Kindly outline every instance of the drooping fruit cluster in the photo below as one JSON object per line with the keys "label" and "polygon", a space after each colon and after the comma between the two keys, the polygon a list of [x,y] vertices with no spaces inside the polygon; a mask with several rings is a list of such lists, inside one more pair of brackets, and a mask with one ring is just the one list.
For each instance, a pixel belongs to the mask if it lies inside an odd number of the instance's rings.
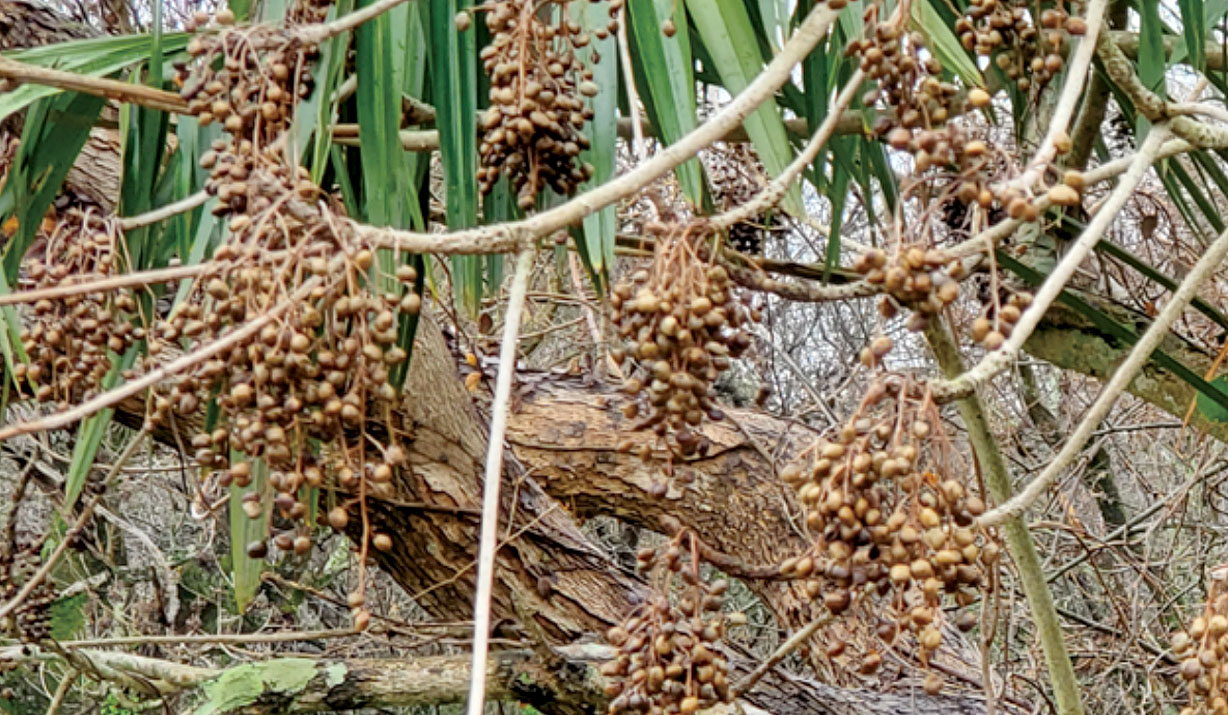
{"label": "drooping fruit cluster", "polygon": [[[529,0],[498,0],[486,6],[486,23],[492,35],[491,43],[482,49],[480,56],[490,81],[490,105],[480,120],[483,136],[479,146],[480,166],[478,176],[481,192],[490,193],[501,174],[508,175],[522,211],[532,209],[539,192],[546,187],[566,196],[594,174],[592,165],[580,162],[579,153],[590,146],[590,140],[581,130],[594,113],[585,101],[598,93],[591,68],[586,67],[580,55],[591,42],[590,32],[571,19],[568,1],[552,3],[546,13],[560,18],[553,22],[544,20],[540,4]],[[589,58],[594,62],[600,59],[594,49]],[[617,29],[617,20],[611,20],[611,28]],[[612,17],[619,11],[611,4]]]}
{"label": "drooping fruit cluster", "polygon": [[922,330],[928,324],[928,320],[957,299],[960,293],[959,280],[965,276],[965,268],[960,260],[949,257],[942,250],[915,245],[900,246],[891,257],[880,249],[873,249],[860,255],[853,267],[869,283],[884,286],[886,294],[880,300],[880,312],[886,317],[894,317],[899,304],[905,305],[914,311],[908,323],[910,330]]}
{"label": "drooping fruit cluster", "polygon": [[[31,362],[14,366],[14,378],[29,380],[39,401],[56,401],[63,406],[91,398],[100,391],[104,378],[113,368],[112,355],[121,355],[145,334],[133,321],[137,312],[136,302],[127,292],[99,292],[40,299],[32,305],[31,321],[21,332],[22,346]],[[28,257],[25,263],[27,274],[37,289],[69,288],[74,283],[103,279],[115,275],[119,259],[115,225],[89,215],[70,214],[61,219],[47,238],[43,255]]]}
{"label": "drooping fruit cluster", "polygon": [[[155,398],[150,418],[156,422],[212,399],[218,407],[217,421],[191,440],[197,459],[218,488],[260,486],[236,496],[250,519],[266,517],[272,544],[284,553],[304,554],[311,546],[308,504],[312,490],[328,482],[352,497],[327,511],[328,524],[346,530],[357,499],[392,496],[394,472],[408,461],[400,433],[369,435],[366,421],[374,414],[387,415],[399,402],[397,383],[408,356],[401,343],[409,322],[421,310],[417,269],[399,256],[377,257],[377,247],[356,236],[339,217],[343,208],[313,183],[306,171],[286,158],[288,132],[297,101],[308,94],[312,82],[304,66],[315,50],[301,43],[293,31],[246,27],[196,39],[192,52],[202,63],[203,83],[183,90],[194,112],[203,120],[221,120],[230,135],[202,157],[202,166],[212,172],[206,188],[221,200],[215,212],[228,218],[229,235],[189,295],[154,332],[150,352],[155,356],[172,342],[184,341],[189,349],[212,344],[225,346],[191,367],[172,388]],[[356,626],[370,621],[361,587],[350,598]],[[362,530],[368,539],[359,549],[390,550],[392,538]],[[259,538],[246,546],[249,557],[264,558],[270,540]],[[208,67],[220,59],[221,71]]]}
{"label": "drooping fruit cluster", "polygon": [[[729,584],[723,579],[708,584],[701,579],[697,544],[691,532],[681,532],[663,547],[642,549],[637,556],[638,568],[652,573],[654,592],[647,602],[637,607],[622,624],[610,629],[605,637],[618,650],[615,658],[604,665],[600,672],[609,679],[605,693],[611,699],[608,712],[690,714],[729,700],[728,664],[718,648],[726,627],[721,605]],[[676,586],[678,591],[675,599],[670,594]]]}
{"label": "drooping fruit cluster", "polygon": [[1189,705],[1181,710],[1181,715],[1223,715],[1228,712],[1228,588],[1225,583],[1228,578],[1228,571],[1222,566],[1212,572],[1205,606],[1202,614],[1195,618],[1186,630],[1175,633],[1171,643],[1173,653],[1181,659],[1179,673],[1186,682],[1189,695]]}
{"label": "drooping fruit cluster", "polygon": [[[220,31],[198,34],[189,42],[188,51],[193,60],[177,67],[176,82],[189,110],[203,126],[219,121],[231,138],[226,147],[214,151],[234,154],[234,162],[223,162],[219,155],[201,164],[214,171],[206,187],[221,199],[221,207],[242,213],[248,193],[248,176],[258,159],[284,165],[285,159],[277,154],[289,150],[283,145],[296,103],[310,93],[313,81],[308,66],[316,51],[314,46],[303,44],[296,33],[264,26],[237,28],[223,26]],[[223,173],[215,164],[229,163]],[[218,19],[233,22],[233,16]]]}
{"label": "drooping fruit cluster", "polygon": [[[724,416],[715,401],[713,387],[718,376],[752,344],[747,327],[759,318],[759,311],[749,304],[749,297],[740,300],[726,269],[707,258],[717,237],[706,222],[698,221],[683,225],[648,224],[644,229],[655,238],[653,263],[612,288],[611,301],[620,337],[626,341],[625,348],[611,351],[615,361],[633,360],[624,389],[640,399],[627,405],[623,414],[629,419],[641,418],[634,429],[651,429],[668,444],[673,453],[683,457],[705,454],[709,443],[695,428],[707,419],[718,420]],[[647,459],[651,449],[641,445],[640,454]]]}
{"label": "drooping fruit cluster", "polygon": [[973,321],[971,331],[972,338],[990,352],[998,350],[1010,336],[1014,327],[1032,300],[1031,294],[1026,292],[1017,292],[1009,295],[1005,305],[1001,305],[996,301],[983,309],[982,314]]}
{"label": "drooping fruit cluster", "polygon": [[864,39],[849,42],[845,55],[859,58],[861,69],[879,85],[862,99],[868,107],[880,102],[894,109],[894,119],[885,114],[875,123],[874,130],[880,136],[891,136],[898,139],[902,132],[911,134],[914,130],[939,128],[957,112],[955,101],[959,87],[942,80],[942,66],[938,59],[925,50],[925,40],[919,32],[907,32],[897,20],[877,22],[878,8],[875,4],[866,11],[867,24],[872,28]]}
{"label": "drooping fruit cluster", "polygon": [[[373,269],[374,252],[329,240],[329,235],[284,234],[265,223],[267,235],[235,234],[238,244],[226,243],[215,253],[213,269],[197,283],[193,295],[156,330],[157,341],[188,340],[190,346],[229,342],[231,347],[191,368],[169,392],[156,400],[152,419],[160,421],[173,409],[190,411],[207,399],[215,400],[220,415],[216,426],[191,438],[198,464],[212,470],[219,487],[248,486],[255,477],[250,459],[260,457],[268,470],[266,491],[252,491],[243,497],[243,510],[252,519],[272,511],[275,545],[284,551],[305,552],[310,546],[306,488],[320,487],[326,474],[336,474],[337,485],[347,492],[390,497],[394,469],[405,462],[405,453],[394,437],[379,441],[360,438],[354,445],[350,434],[361,434],[372,410],[393,405],[398,398],[391,374],[408,356],[397,344],[400,328],[420,307],[420,297],[412,290],[417,271],[402,264],[392,282]],[[332,462],[314,458],[312,444],[321,441],[337,455]],[[263,540],[249,545],[248,553],[256,559],[267,553]],[[254,324],[261,325],[254,333],[236,338],[239,330]],[[283,308],[276,320],[268,320],[269,305]],[[231,462],[231,450],[241,451],[245,458]]]}
{"label": "drooping fruit cluster", "polygon": [[[762,189],[766,183],[764,171],[757,155],[749,143],[714,144],[704,155],[705,170],[710,182],[714,207],[719,212],[730,211],[751,201]],[[780,214],[770,210],[749,221],[743,221],[731,225],[728,230],[729,244],[736,251],[752,255],[760,255],[763,251],[763,241],[768,234],[782,225]]]}
{"label": "drooping fruit cluster", "polygon": [[1040,91],[1064,66],[1063,54],[1067,35],[1083,35],[1087,30],[1086,22],[1080,18],[1070,16],[1060,3],[1040,11],[1040,26],[1035,25],[1035,6],[1020,2],[997,0],[971,0],[966,16],[957,21],[955,28],[965,49],[992,60],[1016,85],[1020,92]]}
{"label": "drooping fruit cluster", "polygon": [[[796,462],[783,469],[782,478],[797,490],[814,543],[808,551],[781,564],[782,576],[807,580],[806,592],[822,601],[833,614],[845,613],[865,599],[868,613],[878,620],[878,634],[889,648],[905,632],[915,637],[923,665],[942,642],[943,597],[950,596],[959,607],[971,603],[984,582],[986,570],[995,568],[1001,551],[992,534],[976,525],[975,518],[986,510],[982,499],[973,494],[940,429],[941,418],[925,387],[908,377],[888,374],[873,382],[858,409],[834,435],[815,444]],[[863,663],[863,672],[872,672],[880,661],[877,652],[870,652]],[[971,613],[957,617],[956,625],[966,630],[977,623]],[[885,597],[886,610],[869,605],[877,597]]]}

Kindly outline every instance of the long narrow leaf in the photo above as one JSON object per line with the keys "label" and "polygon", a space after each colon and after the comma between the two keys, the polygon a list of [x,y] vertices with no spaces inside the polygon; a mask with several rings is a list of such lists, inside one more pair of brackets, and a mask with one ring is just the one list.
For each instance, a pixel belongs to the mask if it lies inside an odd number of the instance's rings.
{"label": "long narrow leaf", "polygon": [[18,266],[34,237],[38,226],[89,136],[90,130],[104,103],[101,98],[74,93],[67,93],[40,101],[28,111],[19,149],[0,194],[0,226],[6,226],[10,217],[17,217],[17,229],[4,248],[3,268],[11,283],[15,280]]}
{"label": "long narrow leaf", "polygon": [[[440,155],[444,170],[448,228],[453,230],[470,227],[478,222],[478,200],[476,128],[477,98],[477,63],[474,31],[460,32],[453,20],[465,4],[459,0],[427,0],[429,9],[430,51],[430,65],[440,139]],[[479,309],[482,295],[481,264],[478,258],[470,256],[453,256],[452,261],[453,286],[458,302],[473,314]]]}
{"label": "long narrow leaf", "polygon": [[[636,87],[661,141],[667,145],[675,142],[696,126],[695,99],[695,86],[691,55],[689,29],[683,16],[674,17],[675,3],[671,0],[632,0],[626,4],[628,29]],[[675,171],[684,194],[698,207],[704,202],[702,171],[699,162],[693,159],[683,163]],[[675,34],[667,38],[662,29],[667,21],[674,24]]]}
{"label": "long narrow leaf", "polygon": [[[726,90],[732,95],[740,93],[762,70],[764,65],[744,0],[686,0],[689,14],[713,61]],[[784,123],[775,102],[770,99],[761,105],[745,120],[744,125],[758,156],[768,173],[774,177],[782,173],[793,157]],[[784,208],[796,216],[803,214],[800,185],[793,183],[783,201]]]}
{"label": "long narrow leaf", "polygon": [[[255,559],[248,555],[248,546],[258,541],[263,541],[267,538],[269,514],[271,507],[271,492],[265,488],[267,477],[267,466],[262,459],[250,459],[241,453],[232,451],[231,464],[249,460],[252,477],[251,483],[245,488],[234,484],[230,487],[229,512],[232,569],[235,601],[239,612],[244,612],[255,598],[260,586],[260,576],[264,568],[264,559]],[[260,516],[254,519],[247,516],[243,508],[244,498],[249,492],[262,495]]]}

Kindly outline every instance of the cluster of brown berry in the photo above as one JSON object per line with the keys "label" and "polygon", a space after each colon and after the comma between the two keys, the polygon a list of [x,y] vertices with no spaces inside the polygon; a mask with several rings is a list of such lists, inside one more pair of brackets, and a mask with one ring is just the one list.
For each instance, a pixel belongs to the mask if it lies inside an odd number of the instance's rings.
{"label": "cluster of brown berry", "polygon": [[[63,409],[100,392],[104,379],[113,368],[112,354],[121,355],[144,336],[144,330],[134,323],[138,310],[135,300],[128,293],[100,291],[55,299],[45,298],[34,303],[30,322],[21,332],[22,345],[30,363],[14,365],[14,377],[18,380],[28,379],[40,401],[57,401]],[[94,281],[115,275],[119,262],[117,234],[114,224],[92,216],[73,213],[63,217],[48,236],[42,257],[28,257],[25,264],[27,274],[37,289],[67,288],[84,280]]]}
{"label": "cluster of brown berry", "polygon": [[230,229],[235,232],[242,231],[255,215],[263,213],[289,190],[298,192],[306,200],[319,194],[314,184],[296,168],[286,164],[288,133],[296,104],[311,92],[312,78],[307,68],[316,48],[303,45],[294,33],[269,27],[236,28],[223,25],[234,17],[218,15],[221,31],[198,34],[187,46],[193,61],[177,66],[176,82],[181,86],[180,94],[202,126],[220,121],[230,138],[216,140],[200,159],[201,166],[210,172],[205,189],[220,200],[214,210],[217,215],[232,214]]}
{"label": "cluster of brown berry", "polygon": [[990,58],[1016,85],[1020,92],[1039,91],[1064,67],[1063,53],[1067,34],[1078,36],[1086,33],[1086,22],[1079,17],[1071,17],[1060,3],[1040,11],[1040,26],[1036,26],[1033,6],[1026,3],[1000,0],[971,0],[966,15],[958,20],[955,28],[964,47],[983,57]]}
{"label": "cluster of brown berry", "polygon": [[973,320],[971,331],[972,338],[990,352],[1002,347],[1025,310],[1032,301],[1032,295],[1027,292],[1017,292],[1009,295],[1005,305],[994,304],[985,307],[982,315]]}
{"label": "cluster of brown berry", "polygon": [[965,276],[965,268],[961,261],[952,258],[940,250],[913,245],[900,247],[892,256],[878,248],[860,254],[853,267],[868,283],[884,286],[885,293],[880,302],[880,312],[887,318],[895,316],[899,305],[907,306],[914,311],[907,324],[910,330],[923,330],[932,316],[936,315],[957,299],[960,293],[959,281]]}
{"label": "cluster of brown berry", "polygon": [[879,85],[862,99],[867,107],[881,102],[895,111],[880,115],[873,128],[879,136],[893,136],[897,140],[904,133],[941,127],[955,114],[958,87],[942,79],[942,66],[938,59],[925,49],[925,38],[918,32],[907,32],[898,20],[878,21],[879,6],[873,5],[866,9],[867,37],[850,42],[845,51],[847,56],[859,58],[860,68]]}
{"label": "cluster of brown berry", "polygon": [[[628,357],[635,361],[625,384],[626,392],[641,399],[628,404],[623,414],[630,420],[642,416],[635,429],[653,429],[678,456],[687,457],[707,453],[707,439],[694,429],[706,419],[719,420],[724,416],[714,400],[713,387],[718,376],[752,344],[746,327],[760,319],[759,311],[738,295],[726,269],[704,257],[714,254],[710,243],[720,239],[706,222],[698,221],[683,225],[648,224],[645,230],[655,237],[653,264],[614,286],[610,297],[619,336],[626,341],[625,348],[612,351],[613,359],[621,365]],[[642,444],[639,454],[647,460],[652,450]],[[657,485],[662,494],[666,486]]]}
{"label": "cluster of brown berry", "polygon": [[[975,524],[976,517],[985,511],[985,502],[970,490],[940,429],[941,418],[925,387],[905,376],[885,375],[873,382],[857,411],[830,439],[822,439],[782,472],[782,479],[795,488],[806,515],[806,524],[815,541],[810,550],[781,564],[782,576],[807,580],[806,592],[822,601],[834,615],[849,611],[863,598],[887,597],[887,610],[868,608],[879,621],[878,634],[890,648],[903,633],[913,634],[923,665],[942,644],[943,596],[950,596],[959,607],[971,604],[987,573],[996,567],[1001,551],[993,535]],[[881,660],[875,650],[865,656],[862,672],[872,672]],[[976,624],[975,616],[967,612],[957,617],[956,626],[968,630]],[[935,675],[927,680],[926,688],[936,692],[943,684]]]}
{"label": "cluster of brown berry", "polygon": [[[200,120],[221,120],[229,134],[202,157],[202,166],[212,172],[206,188],[221,200],[215,212],[228,218],[229,233],[186,299],[151,332],[151,355],[179,341],[189,350],[208,345],[226,346],[196,364],[154,400],[150,418],[157,424],[172,411],[213,400],[218,408],[215,422],[191,439],[197,459],[220,488],[239,487],[248,491],[236,496],[249,518],[265,518],[272,545],[284,553],[303,554],[311,548],[311,525],[307,521],[312,490],[328,483],[351,496],[328,511],[327,521],[337,530],[347,529],[358,499],[392,496],[394,472],[408,461],[399,434],[367,434],[369,415],[399,405],[398,377],[409,355],[398,343],[421,306],[417,269],[394,256],[377,258],[376,247],[360,242],[331,216],[343,214],[341,207],[313,183],[305,170],[286,161],[285,145],[297,101],[309,92],[311,79],[304,66],[315,50],[298,42],[294,33],[267,28],[222,31],[193,41],[201,80],[183,92]],[[356,626],[370,621],[361,590],[349,596]],[[358,548],[391,549],[391,537],[362,530],[370,539]],[[248,556],[262,559],[268,552],[268,538],[247,544]]]}
{"label": "cluster of brown berry", "polygon": [[[581,130],[594,113],[585,101],[598,93],[592,71],[579,56],[591,44],[592,35],[570,18],[569,2],[552,3],[544,15],[538,3],[527,0],[499,0],[486,6],[486,22],[493,40],[479,54],[490,81],[490,105],[481,118],[480,166],[478,177],[482,193],[490,193],[501,174],[508,176],[516,193],[521,210],[533,209],[539,192],[547,186],[563,196],[571,193],[594,173],[592,165],[580,162],[579,153],[591,145],[587,136]],[[594,49],[589,58],[594,62],[600,59]],[[553,22],[542,18],[555,14],[559,18]],[[617,21],[612,19],[611,27],[616,29]]]}
{"label": "cluster of brown berry", "polygon": [[[602,666],[602,674],[609,679],[605,693],[611,699],[608,712],[691,714],[729,700],[728,663],[718,649],[726,628],[722,607],[728,583],[722,579],[706,584],[700,577],[697,544],[691,532],[682,532],[661,548],[644,548],[637,554],[638,568],[653,573],[654,596],[633,611],[623,623],[607,631],[607,640],[618,649],[616,657]],[[680,587],[676,599],[671,599],[670,592],[674,586]]]}
{"label": "cluster of brown berry", "polygon": [[1182,659],[1178,671],[1187,684],[1190,704],[1181,710],[1181,715],[1228,715],[1228,587],[1228,570],[1221,566],[1211,574],[1210,585],[1203,613],[1194,619],[1186,630],[1175,633],[1171,643],[1173,653]]}

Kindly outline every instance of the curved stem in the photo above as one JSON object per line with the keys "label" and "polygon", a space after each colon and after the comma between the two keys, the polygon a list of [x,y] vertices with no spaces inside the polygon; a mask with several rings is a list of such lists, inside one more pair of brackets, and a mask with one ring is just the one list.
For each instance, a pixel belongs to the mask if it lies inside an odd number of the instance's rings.
{"label": "curved stem", "polygon": [[[1056,608],[1035,544],[1027,527],[1017,515],[1001,523],[1008,551],[1015,563],[1042,648],[1059,715],[1082,715],[1083,709],[1078,684],[1065,642]],[[989,426],[983,403],[976,392],[972,391],[960,398],[957,404],[986,487],[993,499],[999,503],[1009,500],[1013,492],[1005,461]],[[925,334],[940,367],[946,375],[957,375],[964,369],[957,345],[943,322],[932,320]]]}
{"label": "curved stem", "polygon": [[489,644],[493,584],[503,457],[511,388],[514,377],[520,324],[531,271],[535,256],[535,250],[526,249],[518,255],[509,296],[509,303],[505,322],[492,410],[490,434],[484,477],[483,502],[474,615],[474,632],[471,677],[467,711],[471,715],[480,715],[484,712],[487,673],[486,662]]}

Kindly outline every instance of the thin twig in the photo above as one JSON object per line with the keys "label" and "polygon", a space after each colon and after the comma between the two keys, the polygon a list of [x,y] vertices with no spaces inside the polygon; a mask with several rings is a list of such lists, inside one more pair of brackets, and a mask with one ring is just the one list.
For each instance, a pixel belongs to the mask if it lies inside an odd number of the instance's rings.
{"label": "thin twig", "polygon": [[467,712],[471,715],[483,715],[485,702],[487,668],[486,663],[489,644],[493,582],[498,532],[499,499],[507,421],[512,384],[514,379],[520,325],[535,254],[534,250],[526,249],[518,255],[509,295],[509,303],[506,315],[492,410],[490,433],[484,477],[483,507],[474,611],[474,631],[470,687]]}
{"label": "thin twig", "polygon": [[988,356],[956,378],[931,384],[931,390],[936,400],[949,401],[971,393],[978,385],[982,384],[1008,367],[1087,255],[1091,252],[1117,216],[1151,166],[1160,147],[1169,134],[1165,125],[1155,125],[1149,133],[1142,147],[1132,161],[1130,168],[1079,237],[1070,247],[1063,258],[1053,269],[1012,331],[1010,337],[1002,348]]}
{"label": "thin twig", "polygon": [[0,443],[15,436],[64,427],[117,404],[130,397],[217,354],[254,335],[307,295],[322,282],[318,277],[303,282],[295,292],[270,309],[267,313],[245,324],[241,327],[172,362],[122,386],[103,393],[70,409],[49,415],[39,419],[18,423],[0,430]]}
{"label": "thin twig", "polygon": [[66,283],[46,288],[8,293],[0,296],[0,306],[24,303],[33,303],[43,299],[52,300],[60,300],[71,296],[165,283],[198,276],[206,272],[211,267],[207,264],[197,264],[128,273],[101,279],[87,280],[75,283]]}
{"label": "thin twig", "polygon": [[731,697],[736,698],[740,697],[750,690],[760,679],[774,668],[786,657],[814,635],[821,628],[833,620],[832,614],[828,613],[814,619],[800,630],[796,632],[782,644],[765,660],[748,675],[731,689]]}
{"label": "thin twig", "polygon": [[0,56],[0,78],[18,82],[42,85],[139,105],[167,112],[182,114],[188,113],[187,103],[177,94],[142,85],[37,66]]}
{"label": "thin twig", "polygon": [[1040,146],[1034,155],[1027,170],[1009,184],[1025,191],[1030,189],[1056,157],[1056,144],[1060,138],[1068,136],[1067,129],[1076,109],[1086,90],[1087,78],[1096,49],[1098,36],[1102,28],[1104,15],[1109,0],[1092,0],[1088,3],[1085,18],[1087,29],[1067,66],[1065,83],[1049,122],[1049,129]]}
{"label": "thin twig", "polygon": [[[47,577],[63,555],[73,540],[72,536],[80,531],[92,516],[94,510],[101,501],[102,493],[99,492],[84,506],[73,525],[67,530],[51,554],[45,558],[39,568],[13,597],[0,608],[0,619],[5,618],[21,605],[25,600]],[[133,438],[119,457],[102,483],[107,486],[116,478],[122,467],[135,453],[147,432],[142,431]]]}
{"label": "thin twig", "polygon": [[632,195],[687,160],[738,125],[789,80],[794,67],[808,55],[823,37],[839,13],[822,4],[815,7],[764,71],[727,105],[703,124],[622,176],[577,196],[555,208],[519,221],[442,233],[419,233],[349,222],[358,237],[378,245],[416,253],[439,253],[472,254],[516,251],[531,241],[572,225],[587,215]]}
{"label": "thin twig", "polygon": [[79,672],[74,668],[70,668],[64,675],[56,689],[46,711],[46,715],[56,715],[60,710],[72,685],[76,681],[79,676]]}
{"label": "thin twig", "polygon": [[216,634],[151,636],[152,635],[67,641],[61,643],[64,647],[79,648],[90,648],[153,644],[162,645],[229,644],[241,644],[306,641],[347,637],[363,633],[352,628],[303,631],[290,631],[269,633]]}
{"label": "thin twig", "polygon": [[122,231],[130,231],[168,219],[177,215],[194,209],[206,203],[211,196],[207,191],[202,190],[191,195],[153,210],[135,216],[119,219],[119,225]]}
{"label": "thin twig", "polygon": [[353,29],[401,4],[407,0],[378,0],[375,3],[337,19],[332,22],[296,28],[293,32],[303,42],[313,44],[319,43]]}
{"label": "thin twig", "polygon": [[794,182],[811,163],[835,132],[844,111],[862,87],[864,72],[857,70],[837,97],[833,106],[828,109],[828,114],[809,140],[806,146],[783,171],[747,202],[712,218],[712,223],[721,228],[727,228],[737,223],[750,220],[776,204],[784,197]]}
{"label": "thin twig", "polygon": [[1060,451],[1038,476],[1010,500],[983,514],[978,520],[983,526],[996,526],[1009,517],[1020,515],[1045,492],[1077,456],[1121,393],[1125,390],[1149,360],[1152,353],[1167,335],[1170,327],[1180,316],[1199,288],[1217,270],[1228,251],[1228,231],[1224,231],[1206,250],[1107,384],[1082,419]]}

